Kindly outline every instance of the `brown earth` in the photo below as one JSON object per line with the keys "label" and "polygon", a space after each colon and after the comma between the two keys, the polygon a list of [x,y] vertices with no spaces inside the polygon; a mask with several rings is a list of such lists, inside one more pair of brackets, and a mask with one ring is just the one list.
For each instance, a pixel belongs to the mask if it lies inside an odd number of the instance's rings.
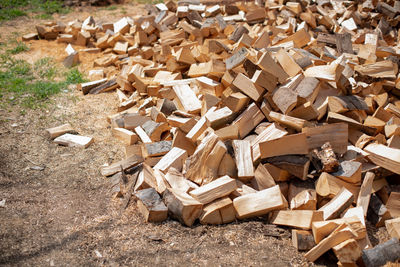
{"label": "brown earth", "polygon": [[[220,226],[204,226],[196,224],[192,229],[170,220],[160,224],[146,224],[136,209],[135,203],[131,203],[124,213],[120,214],[120,203],[111,197],[109,180],[100,175],[99,166],[123,158],[122,145],[113,138],[105,116],[115,112],[117,99],[114,93],[84,96],[78,91],[63,93],[53,99],[54,104],[43,110],[30,110],[22,116],[18,107],[0,109],[0,200],[6,199],[5,207],[0,208],[0,265],[31,266],[95,266],[99,265],[112,266],[151,266],[155,264],[162,266],[178,265],[215,266],[312,266],[291,244],[290,233],[288,229],[274,227],[266,223],[264,219],[241,222]],[[94,137],[96,142],[86,149],[61,147],[54,144],[45,137],[44,129],[69,122],[80,134]],[[32,62],[48,56],[62,61],[65,44],[43,41],[34,41],[29,43],[30,51],[17,56]],[[1,24],[0,29],[2,39],[32,31],[32,27],[41,21],[24,18]],[[124,16],[121,12],[85,7],[58,19],[66,22],[76,18],[83,20],[91,13],[97,19],[104,17],[112,21]],[[389,238],[383,227],[377,231],[370,227],[371,241],[376,244]],[[134,5],[124,5],[127,15],[142,14],[143,10]],[[332,265],[336,263],[335,257],[328,254],[317,265]],[[86,60],[79,68],[85,72],[92,67],[91,60]],[[45,170],[34,170],[34,166],[43,166]]]}

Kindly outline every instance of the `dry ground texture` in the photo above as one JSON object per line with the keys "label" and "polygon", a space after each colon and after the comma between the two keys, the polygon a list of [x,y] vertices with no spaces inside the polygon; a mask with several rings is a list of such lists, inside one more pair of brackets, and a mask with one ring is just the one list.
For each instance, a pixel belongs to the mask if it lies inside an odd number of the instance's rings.
{"label": "dry ground texture", "polygon": [[[109,266],[178,266],[309,266],[304,257],[291,246],[290,231],[268,225],[264,219],[234,223],[221,226],[208,226],[196,225],[191,228],[183,227],[180,223],[170,220],[160,224],[146,224],[136,210],[135,203],[131,203],[124,213],[119,212],[120,203],[112,199],[108,180],[100,175],[99,166],[123,158],[122,145],[112,138],[110,128],[105,118],[115,111],[117,98],[114,93],[84,96],[73,90],[66,90],[52,98],[51,103],[40,109],[28,109],[23,113],[19,105],[0,105],[0,200],[6,199],[5,207],[0,207],[0,265],[13,266],[96,266],[100,265]],[[69,122],[80,134],[94,137],[95,142],[88,149],[60,147],[45,138],[44,129]],[[125,15],[143,14],[142,5],[127,4],[109,9],[88,7],[77,9],[65,16],[54,15],[55,19],[66,22],[76,18],[83,20],[90,14],[97,20],[105,17],[112,21]],[[33,41],[28,44],[30,50],[14,56],[32,63],[43,57],[53,57],[58,64],[63,59],[65,44],[43,41]],[[0,26],[1,39],[5,40],[32,31],[34,25],[42,21],[22,17],[14,20],[3,22]],[[373,244],[387,239],[387,235],[382,228],[378,233],[371,230]],[[327,255],[317,265],[333,265],[337,262],[334,257]],[[79,68],[83,73],[91,67],[91,60],[87,60]],[[44,170],[38,170],[37,166],[42,166]]]}

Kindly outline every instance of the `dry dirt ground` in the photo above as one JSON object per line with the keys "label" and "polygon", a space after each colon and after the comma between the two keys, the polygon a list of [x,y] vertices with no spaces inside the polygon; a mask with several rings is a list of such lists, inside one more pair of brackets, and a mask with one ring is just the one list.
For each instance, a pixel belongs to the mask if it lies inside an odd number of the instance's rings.
{"label": "dry dirt ground", "polygon": [[[236,223],[220,226],[205,226],[199,225],[189,228],[171,220],[158,224],[146,224],[136,209],[135,203],[131,203],[123,214],[119,212],[120,203],[112,199],[110,191],[110,182],[99,174],[99,166],[123,158],[122,145],[112,138],[110,128],[105,118],[115,111],[117,100],[114,93],[85,96],[76,91],[68,91],[55,97],[53,105],[41,110],[30,110],[24,115],[20,114],[18,107],[0,110],[0,200],[6,199],[5,207],[0,208],[0,265],[13,266],[133,266],[179,266],[309,266],[302,254],[297,252],[291,244],[289,230],[268,225],[264,219]],[[80,134],[94,137],[95,141],[88,149],[60,147],[45,138],[44,129],[69,122]],[[142,14],[143,10],[131,5],[126,5],[115,10],[101,10],[93,8],[78,9],[66,16],[56,18],[67,22],[75,18],[83,20],[91,13],[97,19],[104,17],[111,20],[127,15]],[[29,43],[30,51],[18,56],[32,62],[41,57],[49,56],[61,61],[65,45],[43,40]],[[0,33],[3,39],[15,32],[22,34],[31,31],[34,24],[40,21],[22,18],[1,24]],[[327,255],[317,265],[334,265],[336,261],[334,257]],[[83,72],[91,67],[91,62],[87,62],[80,67]],[[374,234],[373,244],[379,242],[380,234]],[[34,166],[43,166],[45,170],[35,170]]]}

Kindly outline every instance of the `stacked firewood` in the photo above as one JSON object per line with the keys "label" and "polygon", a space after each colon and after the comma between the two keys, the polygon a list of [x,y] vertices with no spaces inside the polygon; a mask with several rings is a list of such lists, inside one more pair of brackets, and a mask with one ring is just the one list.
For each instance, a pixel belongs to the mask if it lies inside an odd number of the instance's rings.
{"label": "stacked firewood", "polygon": [[377,256],[387,247],[399,249],[398,239],[373,254],[366,230],[366,219],[377,227],[386,226],[391,236],[400,238],[400,193],[392,190],[392,184],[399,184],[400,164],[400,91],[398,31],[400,1],[334,1],[321,0],[300,2],[268,1],[261,6],[253,3],[231,3],[209,6],[193,1],[168,2],[147,7],[148,15],[131,18],[125,17],[114,23],[97,23],[91,16],[83,22],[73,21],[67,25],[52,23],[37,27],[38,33],[25,36],[25,40],[38,37],[68,43],[66,66],[77,64],[81,53],[98,53],[89,76],[93,81],[77,86],[86,95],[115,90],[120,102],[116,113],[108,117],[114,136],[126,144],[126,159],[101,168],[103,176],[112,176],[113,190],[127,204],[132,194],[136,197],[138,208],[147,222],[160,222],[170,216],[191,227],[198,219],[203,224],[223,224],[242,219],[263,216],[272,224],[291,227],[293,243],[300,250],[308,250],[304,257],[313,262],[330,249],[334,251],[340,264],[355,264],[361,257],[366,262],[396,260],[398,253],[386,253],[384,257]]}

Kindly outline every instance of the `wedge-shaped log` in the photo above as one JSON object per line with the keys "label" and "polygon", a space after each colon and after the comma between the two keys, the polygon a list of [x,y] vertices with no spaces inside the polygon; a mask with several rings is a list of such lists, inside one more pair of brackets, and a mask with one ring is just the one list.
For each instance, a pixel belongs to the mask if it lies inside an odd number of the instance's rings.
{"label": "wedge-shaped log", "polygon": [[216,199],[224,197],[228,195],[236,189],[237,185],[236,181],[228,176],[224,176],[217,179],[192,191],[189,194],[198,201],[203,204],[207,204],[211,202]]}
{"label": "wedge-shaped log", "polygon": [[202,204],[196,200],[186,193],[175,189],[169,188],[163,193],[163,198],[164,202],[168,209],[168,212],[171,216],[187,226],[192,226],[194,222],[200,215],[202,211]]}
{"label": "wedge-shaped log", "polygon": [[389,197],[386,203],[386,206],[390,213],[392,217],[400,217],[400,192],[393,192],[395,191],[391,192]]}
{"label": "wedge-shaped log", "polygon": [[276,139],[263,142],[259,144],[261,157],[262,159],[270,157],[286,155],[301,154],[308,154],[309,148],[308,149],[307,136],[303,133],[299,133],[301,134],[296,134],[284,136]]}
{"label": "wedge-shaped log", "polygon": [[239,73],[234,80],[232,84],[245,94],[247,95],[255,101],[258,101],[262,97],[265,90],[263,87],[256,85],[258,84],[253,83],[251,79],[241,73]]}
{"label": "wedge-shaped log", "polygon": [[255,103],[252,103],[236,118],[232,124],[238,126],[239,132],[239,136],[241,139],[248,135],[265,117],[261,110],[259,109]]}
{"label": "wedge-shaped log", "polygon": [[124,144],[128,145],[132,145],[136,143],[138,141],[138,137],[136,134],[129,130],[122,128],[113,128],[113,135],[118,139],[124,142]]}
{"label": "wedge-shaped log", "polygon": [[295,176],[303,180],[306,180],[307,178],[310,161],[308,157],[300,155],[286,155],[284,156],[279,156],[267,158],[264,160],[268,163],[270,163],[275,166],[286,171]]}
{"label": "wedge-shaped log", "polygon": [[149,143],[144,144],[147,154],[147,156],[154,157],[158,156],[162,156],[169,152],[172,148],[172,141],[159,141],[161,142]]}
{"label": "wedge-shaped log", "polygon": [[168,216],[168,209],[162,201],[156,190],[152,188],[148,188],[146,189],[140,190],[135,193],[135,195],[138,199],[137,205],[139,210],[144,217],[146,222],[160,222],[166,220]]}
{"label": "wedge-shaped log", "polygon": [[239,219],[243,219],[253,217],[261,216],[266,214],[271,211],[276,210],[283,209],[288,206],[282,195],[280,189],[278,185],[277,185],[270,188],[254,193],[247,194],[236,198],[233,200],[233,204],[236,211]]}
{"label": "wedge-shaped log", "polygon": [[249,141],[245,140],[233,140],[232,143],[235,155],[235,160],[238,172],[238,178],[243,181],[248,181],[254,177],[254,170],[251,152],[251,146]]}
{"label": "wedge-shaped log", "polygon": [[170,128],[168,125],[168,123],[164,122],[157,123],[151,120],[149,120],[142,125],[142,127],[145,132],[150,138],[153,142],[157,142],[161,140],[161,138],[162,134],[170,129]]}
{"label": "wedge-shaped log", "polygon": [[274,224],[279,225],[287,226],[307,230],[311,230],[312,222],[317,221],[323,221],[323,212],[319,211],[303,210],[281,210],[279,211],[275,211],[271,213],[270,223]]}
{"label": "wedge-shaped log", "polygon": [[264,165],[260,163],[254,173],[254,179],[251,180],[251,183],[254,188],[259,191],[265,189],[275,186],[276,184],[273,178],[268,170]]}
{"label": "wedge-shaped log", "polygon": [[223,197],[225,198],[218,199],[204,206],[201,214],[199,219],[201,224],[210,224],[215,225],[229,223],[236,219],[236,213],[232,201],[229,197]]}
{"label": "wedge-shaped log", "polygon": [[327,220],[336,218],[352,203],[354,199],[354,195],[348,190],[346,188],[342,188],[334,198],[318,210],[324,212],[323,216],[324,220]]}

